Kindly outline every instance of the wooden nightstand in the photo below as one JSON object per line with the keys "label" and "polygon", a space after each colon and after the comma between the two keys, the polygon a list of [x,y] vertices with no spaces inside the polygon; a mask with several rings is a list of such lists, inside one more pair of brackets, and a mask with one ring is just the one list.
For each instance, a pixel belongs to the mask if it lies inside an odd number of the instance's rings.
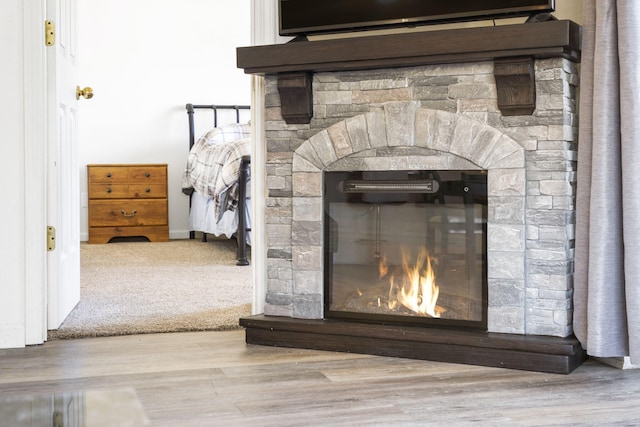
{"label": "wooden nightstand", "polygon": [[167,164],[133,164],[129,165],[110,164],[106,165],[87,165],[88,183],[88,207],[89,243],[108,243],[112,237],[144,236],[153,242],[168,241]]}

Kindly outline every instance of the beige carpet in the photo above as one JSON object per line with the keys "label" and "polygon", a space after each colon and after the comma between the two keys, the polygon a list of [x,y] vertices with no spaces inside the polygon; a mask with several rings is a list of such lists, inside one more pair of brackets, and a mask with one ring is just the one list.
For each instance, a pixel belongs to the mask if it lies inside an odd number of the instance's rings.
{"label": "beige carpet", "polygon": [[105,244],[81,244],[81,301],[57,331],[49,331],[49,339],[56,339],[167,332],[210,330],[224,330],[238,328],[238,318],[250,315],[250,304],[252,297],[252,277],[251,266],[235,266],[235,240],[210,240],[207,244],[197,240],[176,240],[164,243],[134,242],[129,241]]}

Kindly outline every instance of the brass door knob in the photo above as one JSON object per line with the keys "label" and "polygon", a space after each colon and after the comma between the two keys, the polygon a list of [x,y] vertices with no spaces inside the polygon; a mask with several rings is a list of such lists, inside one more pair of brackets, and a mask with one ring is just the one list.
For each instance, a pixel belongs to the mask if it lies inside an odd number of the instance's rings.
{"label": "brass door knob", "polygon": [[86,99],[91,99],[93,96],[93,91],[91,87],[86,87],[82,90],[78,85],[76,88],[76,99],[79,100],[81,96],[85,98]]}

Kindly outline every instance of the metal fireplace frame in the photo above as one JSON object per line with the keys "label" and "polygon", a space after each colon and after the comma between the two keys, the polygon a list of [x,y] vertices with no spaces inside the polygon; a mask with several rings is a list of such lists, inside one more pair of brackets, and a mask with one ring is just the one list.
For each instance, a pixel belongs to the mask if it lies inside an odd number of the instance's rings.
{"label": "metal fireplace frame", "polygon": [[[445,171],[411,170],[375,171],[327,171],[323,172],[324,240],[324,275],[324,318],[379,324],[388,324],[486,331],[488,314],[487,239],[487,210],[488,204],[486,171],[471,170]],[[476,245],[474,233],[476,228],[481,232],[481,277],[477,284],[481,286],[479,304],[480,320],[451,319],[412,315],[374,313],[332,309],[334,295],[333,276],[333,254],[337,249],[335,234],[335,222],[330,213],[330,205],[337,202],[370,203],[374,206],[389,204],[414,203],[427,205],[431,203],[443,209],[446,205],[445,198],[449,199],[453,197],[458,198],[465,207],[477,205],[484,209],[482,222],[477,225],[470,209],[465,209],[465,222],[452,224],[447,231],[465,231],[465,264],[476,261],[475,255],[469,253],[471,247]],[[450,175],[459,174],[461,180],[441,182],[440,172]],[[431,247],[435,247],[435,239],[431,236],[424,237],[433,239],[430,243]],[[380,229],[376,226],[376,240]],[[441,221],[440,227],[445,227],[445,221]],[[376,254],[379,247],[376,243]]]}

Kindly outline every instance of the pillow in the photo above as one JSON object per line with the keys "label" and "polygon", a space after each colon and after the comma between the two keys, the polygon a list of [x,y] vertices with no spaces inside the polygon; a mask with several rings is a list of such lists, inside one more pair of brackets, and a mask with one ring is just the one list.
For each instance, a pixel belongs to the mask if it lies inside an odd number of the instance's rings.
{"label": "pillow", "polygon": [[249,137],[251,132],[251,127],[249,123],[239,124],[229,124],[214,128],[201,137],[200,140],[208,145],[214,145],[233,141]]}

